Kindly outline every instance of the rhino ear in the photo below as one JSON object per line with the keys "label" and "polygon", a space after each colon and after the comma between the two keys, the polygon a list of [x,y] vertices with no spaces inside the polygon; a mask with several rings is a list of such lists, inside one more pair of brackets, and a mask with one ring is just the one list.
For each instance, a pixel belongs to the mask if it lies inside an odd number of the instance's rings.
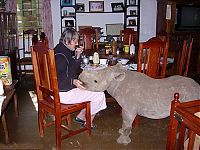
{"label": "rhino ear", "polygon": [[112,67],[119,68],[123,68],[122,64],[121,63],[118,63]]}

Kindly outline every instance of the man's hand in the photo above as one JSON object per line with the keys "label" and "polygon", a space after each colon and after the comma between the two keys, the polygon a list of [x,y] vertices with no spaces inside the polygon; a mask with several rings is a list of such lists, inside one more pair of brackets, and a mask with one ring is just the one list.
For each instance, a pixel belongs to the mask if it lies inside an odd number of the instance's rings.
{"label": "man's hand", "polygon": [[83,46],[79,46],[81,47],[76,48],[75,53],[76,51],[76,59],[79,59],[84,49]]}
{"label": "man's hand", "polygon": [[85,89],[83,90],[87,89],[83,86],[83,82],[79,81],[81,80],[75,79],[74,78],[73,83],[76,87],[80,89]]}

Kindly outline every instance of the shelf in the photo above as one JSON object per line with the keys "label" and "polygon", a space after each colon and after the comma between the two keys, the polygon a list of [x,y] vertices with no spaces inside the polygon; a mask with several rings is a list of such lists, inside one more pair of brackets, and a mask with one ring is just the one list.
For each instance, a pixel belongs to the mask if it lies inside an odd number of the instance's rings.
{"label": "shelf", "polygon": [[137,44],[139,44],[140,26],[140,0],[135,0],[135,3],[134,4],[130,4],[130,0],[124,0],[124,6],[125,10],[124,17],[124,27],[127,28],[134,28],[134,31],[137,31]]}
{"label": "shelf", "polygon": [[126,26],[133,27],[137,27],[137,25],[128,25]]}
{"label": "shelf", "polygon": [[126,15],[126,18],[134,17],[138,17],[138,15]]}
{"label": "shelf", "polygon": [[60,5],[61,9],[65,7],[68,8],[66,7],[70,8],[74,8],[75,10],[76,6],[77,5],[67,5],[65,6],[61,5],[61,7]]}
{"label": "shelf", "polygon": [[62,20],[64,18],[76,18],[76,16],[61,16]]}
{"label": "shelf", "polygon": [[129,7],[138,7],[140,5],[133,4],[131,5],[126,5],[127,9]]}
{"label": "shelf", "polygon": [[92,14],[96,13],[100,14],[101,13],[103,14],[108,13],[116,14],[117,13],[123,13],[125,12],[76,12],[77,14],[84,13],[88,13],[86,14],[91,13]]}

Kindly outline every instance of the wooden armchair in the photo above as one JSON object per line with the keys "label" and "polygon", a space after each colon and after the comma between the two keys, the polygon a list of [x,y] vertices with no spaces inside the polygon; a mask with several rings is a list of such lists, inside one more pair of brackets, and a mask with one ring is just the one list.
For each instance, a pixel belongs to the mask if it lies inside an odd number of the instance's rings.
{"label": "wooden armchair", "polygon": [[85,53],[87,54],[91,54],[92,52],[92,55],[94,51],[98,51],[99,47],[98,46],[98,31],[96,29],[92,28],[84,28],[79,30],[80,37],[80,41],[83,41],[84,45]]}
{"label": "wooden armchair", "polygon": [[[194,150],[192,149],[198,150],[200,149],[199,145],[196,144],[197,140],[195,142],[195,139],[200,138],[200,137],[197,136],[200,136],[200,118],[199,117],[195,115],[195,113],[200,112],[200,99],[198,100],[194,100],[187,102],[182,102],[182,104],[179,100],[179,94],[177,93],[174,94],[174,99],[171,104],[170,121],[169,120],[168,131],[167,142],[166,146],[166,150],[175,150],[173,149],[182,150],[185,145],[185,149],[187,147],[188,150]],[[187,136],[187,140],[185,141],[184,142],[185,136]],[[179,133],[177,137],[177,135],[178,131]],[[193,147],[196,146],[198,147]],[[187,134],[186,132],[187,130]]]}
{"label": "wooden armchair", "polygon": [[[42,42],[38,42],[32,49],[32,58],[34,74],[35,79],[37,96],[38,100],[38,107],[39,125],[40,137],[44,137],[44,128],[49,126],[55,124],[56,141],[57,149],[60,150],[61,148],[61,140],[65,139],[84,131],[87,131],[90,136],[91,134],[91,122],[90,105],[90,101],[74,104],[68,105],[60,103],[60,99],[59,94],[57,77],[55,61],[54,54],[54,50],[50,49],[50,51]],[[86,127],[75,130],[70,129],[71,122],[70,115],[75,112],[82,110],[83,109],[87,110],[86,111]],[[49,114],[51,114],[55,116],[55,120],[50,122],[49,123],[45,116]],[[61,135],[61,129],[65,129],[68,133],[64,135]],[[66,121],[67,125],[62,124],[62,121]]]}

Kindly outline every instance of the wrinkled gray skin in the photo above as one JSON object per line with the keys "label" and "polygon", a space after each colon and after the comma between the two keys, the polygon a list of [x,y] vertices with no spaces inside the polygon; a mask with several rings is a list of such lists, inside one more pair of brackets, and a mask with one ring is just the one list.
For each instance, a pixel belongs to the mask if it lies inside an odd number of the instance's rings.
{"label": "wrinkled gray skin", "polygon": [[128,71],[124,69],[119,63],[117,65],[100,70],[93,71],[89,71],[85,70],[81,73],[79,77],[81,81],[85,83],[87,89],[93,91],[103,91],[107,90],[110,95],[117,101],[122,108],[122,114],[123,122],[122,127],[123,128],[119,129],[120,136],[117,140],[118,143],[126,145],[132,141],[129,136],[131,133],[132,123],[137,114],[146,117],[154,119],[159,119],[168,117],[170,114],[170,110],[171,102],[174,98],[174,93],[178,92],[180,95],[180,101],[185,101],[197,99],[200,99],[200,85],[193,80],[189,78],[176,75],[163,79],[155,79],[151,78],[144,74],[134,71]]}

